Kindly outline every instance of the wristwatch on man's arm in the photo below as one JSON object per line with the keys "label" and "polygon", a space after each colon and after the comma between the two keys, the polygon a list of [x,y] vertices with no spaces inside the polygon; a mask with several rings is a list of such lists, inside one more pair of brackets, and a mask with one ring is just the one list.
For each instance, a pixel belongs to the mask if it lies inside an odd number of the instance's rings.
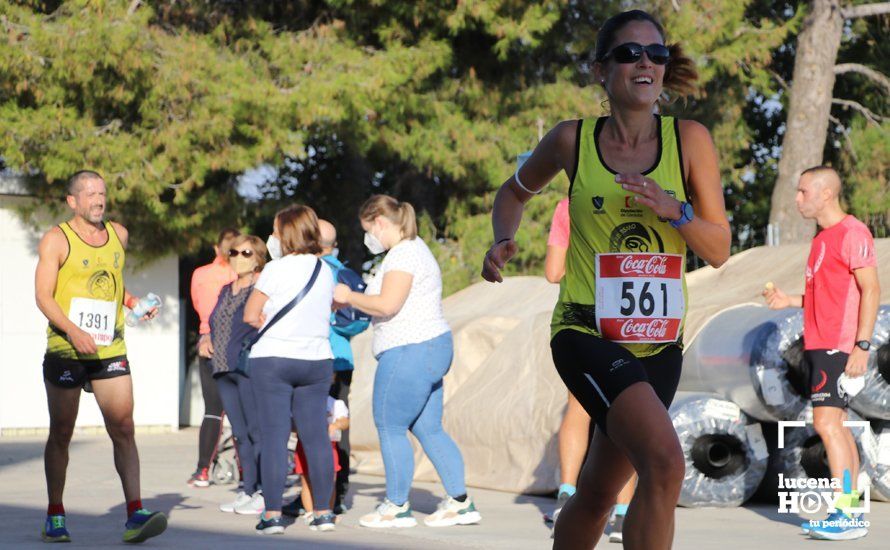
{"label": "wristwatch on man's arm", "polygon": [[868,340],[860,340],[855,343],[856,346],[864,351],[869,351],[871,347],[871,342]]}

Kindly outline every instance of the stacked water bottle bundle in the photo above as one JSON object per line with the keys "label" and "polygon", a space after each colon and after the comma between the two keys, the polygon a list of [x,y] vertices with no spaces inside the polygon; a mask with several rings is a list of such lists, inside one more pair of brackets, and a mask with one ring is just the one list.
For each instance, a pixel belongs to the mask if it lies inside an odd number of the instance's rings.
{"label": "stacked water bottle bundle", "polygon": [[[774,311],[759,305],[747,304],[722,311],[709,320],[686,347],[680,390],[670,412],[686,457],[687,469],[680,500],[682,506],[738,506],[753,497],[776,500],[778,473],[786,477],[830,478],[824,446],[812,426],[812,407],[808,401],[808,374],[803,364],[803,323],[801,310]],[[859,450],[861,467],[860,488],[870,485],[872,499],[890,500],[890,306],[882,306],[879,312],[864,387],[850,400],[849,421],[870,421],[851,428]],[[779,448],[779,421],[804,421],[804,427],[785,427]]]}

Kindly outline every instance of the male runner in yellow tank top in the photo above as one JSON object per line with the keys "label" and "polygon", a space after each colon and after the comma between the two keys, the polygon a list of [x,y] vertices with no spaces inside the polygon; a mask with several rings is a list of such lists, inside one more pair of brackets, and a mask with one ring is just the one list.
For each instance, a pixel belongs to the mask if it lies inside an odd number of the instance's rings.
{"label": "male runner in yellow tank top", "polygon": [[[71,220],[49,229],[39,244],[39,258],[35,279],[36,303],[49,321],[47,350],[44,360],[44,376],[50,419],[50,431],[44,455],[49,505],[42,537],[45,542],[66,542],[70,540],[62,501],[68,461],[68,450],[78,411],[81,388],[89,383],[100,408],[113,444],[115,464],[121,479],[127,504],[127,519],[123,541],[140,542],[164,532],[167,522],[164,514],[143,509],[140,498],[139,459],[134,437],[132,384],[124,341],[124,305],[133,308],[139,301],[124,288],[123,273],[128,232],[121,224],[104,221],[107,188],[102,177],[94,171],[79,171],[69,179],[66,202],[73,212]],[[154,308],[144,318],[151,319],[158,313]]]}

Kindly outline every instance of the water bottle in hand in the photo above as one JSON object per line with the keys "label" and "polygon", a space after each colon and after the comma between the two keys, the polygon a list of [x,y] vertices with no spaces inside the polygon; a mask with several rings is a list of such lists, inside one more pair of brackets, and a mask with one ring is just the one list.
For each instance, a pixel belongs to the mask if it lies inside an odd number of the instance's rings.
{"label": "water bottle in hand", "polygon": [[126,324],[132,327],[137,325],[148,312],[154,308],[161,306],[161,299],[153,293],[148,293],[138,301],[137,305],[126,315],[125,320]]}

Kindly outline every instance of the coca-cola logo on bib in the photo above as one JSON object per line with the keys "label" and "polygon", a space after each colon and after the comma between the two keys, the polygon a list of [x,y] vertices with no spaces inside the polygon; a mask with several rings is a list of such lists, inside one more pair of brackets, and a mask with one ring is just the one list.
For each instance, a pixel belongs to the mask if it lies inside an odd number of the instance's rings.
{"label": "coca-cola logo on bib", "polygon": [[622,322],[620,330],[620,334],[622,338],[643,338],[649,340],[664,339],[667,335],[669,327],[669,320],[665,319],[644,319],[640,320],[632,319],[627,319]]}
{"label": "coca-cola logo on bib", "polygon": [[621,275],[630,275],[628,274],[663,276],[667,273],[667,257],[663,256],[651,256],[647,258],[642,258],[631,256],[625,256],[620,265],[620,271]]}

